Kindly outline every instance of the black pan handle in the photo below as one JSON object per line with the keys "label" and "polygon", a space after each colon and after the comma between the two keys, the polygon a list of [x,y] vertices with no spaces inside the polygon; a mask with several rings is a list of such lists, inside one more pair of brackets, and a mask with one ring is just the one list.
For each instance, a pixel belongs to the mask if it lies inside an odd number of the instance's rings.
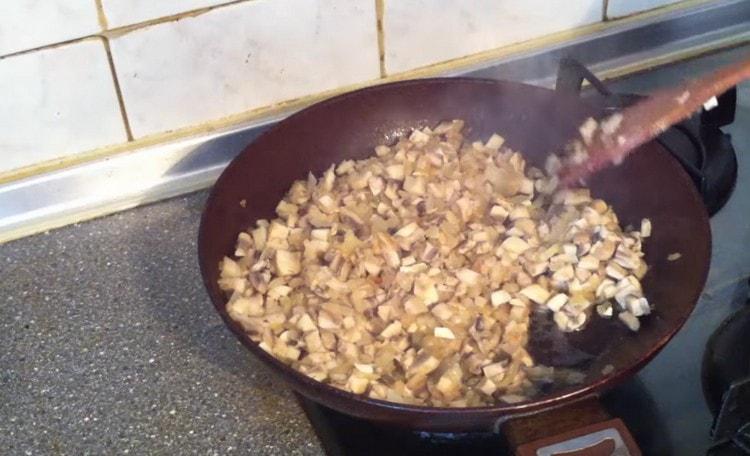
{"label": "black pan handle", "polygon": [[559,93],[563,93],[575,95],[580,95],[584,80],[588,81],[603,97],[610,97],[612,93],[601,80],[596,77],[591,71],[578,61],[570,57],[565,57],[560,60],[555,87],[555,90]]}

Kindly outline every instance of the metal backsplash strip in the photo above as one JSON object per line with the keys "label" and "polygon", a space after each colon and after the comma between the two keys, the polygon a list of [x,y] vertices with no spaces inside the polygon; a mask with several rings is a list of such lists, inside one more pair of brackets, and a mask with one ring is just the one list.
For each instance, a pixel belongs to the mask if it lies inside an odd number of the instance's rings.
{"label": "metal backsplash strip", "polygon": [[[198,136],[150,146],[80,165],[0,185],[0,242],[2,242],[204,188],[211,185],[231,159],[264,130],[291,112],[282,115]],[[479,67],[463,67],[435,75],[454,76],[458,75],[522,81],[545,86],[553,85],[559,59],[564,56],[572,56],[587,65],[604,78],[619,76],[706,53],[750,42],[750,0],[724,0],[648,18],[643,21],[612,26],[594,34],[526,53],[486,62]]]}

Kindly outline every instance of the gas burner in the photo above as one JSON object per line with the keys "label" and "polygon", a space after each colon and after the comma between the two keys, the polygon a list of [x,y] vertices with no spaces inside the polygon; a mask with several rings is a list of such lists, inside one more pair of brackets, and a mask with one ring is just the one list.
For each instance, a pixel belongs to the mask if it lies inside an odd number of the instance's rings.
{"label": "gas burner", "polygon": [[504,455],[508,451],[501,437],[490,432],[454,433],[440,433],[424,432],[401,429],[368,421],[337,412],[303,397],[295,393],[297,399],[319,438],[327,455],[332,456],[387,455],[429,455],[448,456],[468,454],[487,454]]}
{"label": "gas burner", "polygon": [[[295,393],[298,401],[312,425],[327,455],[332,456],[387,455],[416,455],[447,456],[471,454],[476,455],[500,455],[511,454],[502,435],[489,432],[439,433],[406,430],[368,421],[337,412]],[[649,393],[638,380],[633,379],[605,394],[601,399],[602,406],[613,416],[620,416],[643,449],[648,448],[655,454],[672,454],[671,446],[662,416]]]}
{"label": "gas burner", "polygon": [[[737,161],[730,135],[723,132],[721,127],[731,124],[734,120],[736,105],[736,87],[718,97],[718,106],[708,111],[704,110],[663,133],[657,140],[663,146],[679,161],[692,179],[701,195],[711,217],[723,207],[731,195],[737,179]],[[556,85],[558,91],[580,94],[584,79],[596,90],[593,96],[587,96],[587,100],[596,105],[605,113],[617,111],[642,99],[646,95],[613,93],[583,65],[572,59],[563,59],[560,63]]]}

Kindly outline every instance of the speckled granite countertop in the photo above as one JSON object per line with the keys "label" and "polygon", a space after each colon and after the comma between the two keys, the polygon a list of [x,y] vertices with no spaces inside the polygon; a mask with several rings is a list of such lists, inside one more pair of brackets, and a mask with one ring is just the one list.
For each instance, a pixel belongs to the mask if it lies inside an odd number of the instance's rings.
{"label": "speckled granite countertop", "polygon": [[197,264],[196,245],[198,222],[206,195],[205,191],[0,246],[0,454],[14,455],[101,454],[322,454],[322,449],[310,425],[288,389],[238,343],[216,315],[203,289]]}

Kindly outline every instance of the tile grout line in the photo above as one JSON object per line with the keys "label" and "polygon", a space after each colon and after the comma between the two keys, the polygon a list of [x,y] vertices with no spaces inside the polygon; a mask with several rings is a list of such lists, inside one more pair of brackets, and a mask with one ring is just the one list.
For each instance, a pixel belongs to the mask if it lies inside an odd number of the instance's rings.
{"label": "tile grout line", "polygon": [[103,7],[102,0],[94,0],[95,5],[97,10],[97,16],[100,27],[102,32],[106,31],[109,27],[108,28],[108,23],[105,12]]}
{"label": "tile grout line", "polygon": [[119,106],[120,112],[124,126],[127,139],[128,142],[132,142],[134,139],[128,117],[121,88],[119,82],[109,41],[108,37],[102,37],[102,41],[104,45],[115,91]]}
{"label": "tile grout line", "polygon": [[602,0],[603,4],[602,17],[602,22],[607,22],[608,20],[608,15],[607,13],[609,4],[609,0]]}
{"label": "tile grout line", "polygon": [[384,19],[384,0],[375,0],[376,16],[377,44],[378,44],[379,61],[380,77],[384,79],[387,75],[385,60],[385,42]]}
{"label": "tile grout line", "polygon": [[[131,24],[112,28],[108,28],[108,22],[104,13],[103,8],[98,14],[98,20],[102,31],[100,32],[66,40],[0,55],[0,60],[7,58],[18,56],[38,51],[52,49],[94,38],[116,38],[144,28],[165,23],[178,21],[185,18],[200,16],[213,10],[241,3],[250,2],[255,0],[232,0],[222,3],[206,7],[195,9]],[[98,9],[101,0],[95,0]]]}

